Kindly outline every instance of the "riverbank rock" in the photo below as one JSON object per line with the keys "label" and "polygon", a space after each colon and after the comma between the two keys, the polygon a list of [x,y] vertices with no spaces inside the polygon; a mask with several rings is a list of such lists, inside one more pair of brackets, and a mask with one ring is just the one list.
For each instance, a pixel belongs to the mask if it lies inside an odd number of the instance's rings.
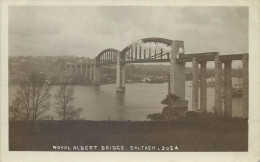
{"label": "riverbank rock", "polygon": [[185,116],[185,112],[187,112],[188,108],[189,107],[177,107],[171,106],[167,106],[165,107],[164,107],[161,113],[162,117],[163,115],[165,119],[168,120],[175,120],[181,117],[184,117]]}
{"label": "riverbank rock", "polygon": [[166,120],[172,120],[177,119],[184,116],[188,109],[188,101],[183,99],[180,97],[176,95],[172,94],[168,94],[166,97],[161,103],[167,105],[167,106],[163,108],[161,115],[163,115]]}

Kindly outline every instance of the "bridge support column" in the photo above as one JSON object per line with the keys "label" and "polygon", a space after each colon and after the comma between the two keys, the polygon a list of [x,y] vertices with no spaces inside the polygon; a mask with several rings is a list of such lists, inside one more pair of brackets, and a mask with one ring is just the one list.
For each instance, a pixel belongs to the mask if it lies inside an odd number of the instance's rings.
{"label": "bridge support column", "polygon": [[85,78],[86,81],[88,81],[88,64],[86,62],[85,67],[84,73],[85,72],[84,74],[83,74]]}
{"label": "bridge support column", "polygon": [[92,83],[93,79],[93,73],[94,69],[92,64],[90,62],[89,71],[89,82]]}
{"label": "bridge support column", "polygon": [[83,66],[81,62],[80,66],[81,72],[80,70],[81,74],[79,75],[83,76]]}
{"label": "bridge support column", "polygon": [[86,65],[86,81],[89,82],[90,78],[90,62],[88,58]]}
{"label": "bridge support column", "polygon": [[66,73],[67,71],[67,66],[65,62],[64,65],[64,71],[62,72]]}
{"label": "bridge support column", "polygon": [[125,92],[125,64],[122,64],[121,61],[120,52],[118,52],[117,61],[117,68],[116,83],[116,91],[119,92]]}
{"label": "bridge support column", "polygon": [[72,75],[72,69],[71,65],[67,65],[67,72],[69,76]]}
{"label": "bridge support column", "polygon": [[95,61],[94,66],[94,71],[93,69],[94,75],[92,76],[94,76],[93,80],[93,84],[100,84],[100,68],[96,63]]}
{"label": "bridge support column", "polygon": [[73,68],[73,64],[70,64],[69,67],[70,73],[73,78],[73,73],[74,75],[73,71],[74,69]]}
{"label": "bridge support column", "polygon": [[206,73],[206,66],[207,62],[205,61],[203,62],[201,62],[200,65],[201,65],[200,69],[201,79],[200,77],[201,82],[200,87],[200,108],[202,112],[207,112],[207,82],[206,78],[207,80]]}
{"label": "bridge support column", "polygon": [[249,110],[248,111],[249,98],[248,93],[249,95],[249,87],[248,83],[249,81],[248,74],[249,76],[248,65],[248,57],[247,55],[243,55],[242,61],[243,65],[243,71],[242,69],[243,79],[243,91],[242,93],[243,97],[242,95],[243,101],[243,118],[248,118]]}
{"label": "bridge support column", "polygon": [[85,76],[86,72],[85,64],[82,63],[81,68],[81,75],[82,81],[85,81],[86,75]]}
{"label": "bridge support column", "polygon": [[224,86],[225,84],[224,88],[225,86],[224,93],[224,116],[227,117],[232,117],[232,71],[231,73],[232,69],[232,62],[231,60],[229,61],[225,61],[224,64],[224,75],[225,79]]}
{"label": "bridge support column", "polygon": [[76,65],[74,64],[72,64],[72,74],[74,78],[76,74]]}
{"label": "bridge support column", "polygon": [[75,68],[76,76],[78,75],[78,66],[79,65],[75,64]]}
{"label": "bridge support column", "polygon": [[198,63],[195,57],[194,56],[192,62],[193,66],[192,79],[192,111],[196,111],[197,113],[198,109],[198,104],[199,106],[198,97],[199,92],[198,89],[199,91],[198,84]]}
{"label": "bridge support column", "polygon": [[185,63],[180,63],[176,61],[177,56],[180,54],[180,51],[184,52],[184,45],[183,41],[172,41],[172,47],[170,55],[171,55],[170,66],[171,79],[170,86],[170,93],[178,96],[182,98],[180,99],[185,99]]}
{"label": "bridge support column", "polygon": [[89,64],[88,71],[88,82],[91,83],[91,64]]}
{"label": "bridge support column", "polygon": [[216,55],[215,58],[215,111],[217,115],[221,116],[223,115],[222,104],[223,100],[222,95],[222,75],[221,77],[222,69],[222,63],[219,57],[219,55]]}

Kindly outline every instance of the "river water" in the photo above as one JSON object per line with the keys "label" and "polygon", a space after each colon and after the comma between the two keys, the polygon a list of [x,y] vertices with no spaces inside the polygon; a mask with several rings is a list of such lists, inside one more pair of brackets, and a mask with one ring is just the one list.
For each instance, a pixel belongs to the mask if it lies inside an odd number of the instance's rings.
{"label": "river water", "polygon": [[[126,89],[125,93],[115,93],[115,84],[99,85],[100,86],[88,85],[76,85],[74,91],[75,92],[74,97],[75,98],[74,103],[75,107],[81,107],[83,110],[80,115],[80,119],[93,120],[115,120],[119,121],[126,120],[147,120],[146,116],[151,113],[160,113],[165,105],[159,103],[166,97],[168,84],[166,83],[157,84],[137,83],[133,83],[131,84],[126,84]],[[215,99],[214,93],[215,91],[214,87],[207,87],[207,110],[212,113]],[[233,98],[233,116],[242,116],[242,98]],[[191,97],[192,92],[191,81],[186,81],[186,98],[189,104],[189,110],[191,110]],[[16,89],[19,87],[16,85],[9,85],[9,104],[14,100]],[[52,97],[51,100],[52,106],[50,111],[46,112],[46,115],[52,115],[55,120],[59,118],[55,115],[54,106],[55,101],[54,97]],[[59,86],[54,86],[51,92],[52,96],[55,95]]]}

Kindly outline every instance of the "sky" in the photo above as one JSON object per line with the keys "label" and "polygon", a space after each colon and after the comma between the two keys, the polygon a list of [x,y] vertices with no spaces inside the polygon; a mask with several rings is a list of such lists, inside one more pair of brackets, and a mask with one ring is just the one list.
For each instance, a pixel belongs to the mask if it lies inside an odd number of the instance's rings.
{"label": "sky", "polygon": [[248,53],[248,7],[147,7],[135,6],[131,7],[113,6],[51,6],[11,6],[9,9],[9,56],[50,56],[71,55],[94,58],[102,51],[108,48],[113,48],[121,50],[130,44],[147,37],[159,37],[174,40],[180,40],[184,41],[185,53],[213,52],[218,52],[222,55],[227,54],[231,54]]}

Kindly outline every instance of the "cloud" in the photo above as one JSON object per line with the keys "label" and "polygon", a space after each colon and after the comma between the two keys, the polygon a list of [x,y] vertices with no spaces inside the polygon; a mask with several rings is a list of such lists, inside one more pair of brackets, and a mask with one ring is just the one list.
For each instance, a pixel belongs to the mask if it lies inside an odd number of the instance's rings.
{"label": "cloud", "polygon": [[[178,14],[177,21],[179,23],[191,24],[204,25],[210,24],[213,17],[210,16],[210,12],[213,10],[209,8],[211,7],[183,7],[177,8],[176,6],[176,10],[178,10]],[[174,17],[173,18],[174,20]]]}
{"label": "cloud", "polygon": [[48,13],[44,13],[43,9],[40,7],[20,7],[14,6],[16,7],[11,6],[13,7],[9,7],[9,33],[13,35],[16,35],[22,37],[40,35],[53,35],[57,34],[61,31],[62,25],[57,22],[53,21],[53,19],[50,19],[50,16],[48,16]]}
{"label": "cloud", "polygon": [[18,6],[9,8],[9,54],[13,56],[22,55],[73,55],[89,57],[94,57],[101,51],[107,48],[115,48],[120,50],[132,43],[143,38],[152,37],[159,37],[176,40],[184,40],[185,52],[188,53],[215,51],[225,54],[234,53],[241,53],[248,52],[248,7],[150,7],[134,6],[130,7],[110,6],[105,6],[101,7],[97,6],[74,6],[76,7],[69,6],[65,7],[59,6],[25,7]]}

